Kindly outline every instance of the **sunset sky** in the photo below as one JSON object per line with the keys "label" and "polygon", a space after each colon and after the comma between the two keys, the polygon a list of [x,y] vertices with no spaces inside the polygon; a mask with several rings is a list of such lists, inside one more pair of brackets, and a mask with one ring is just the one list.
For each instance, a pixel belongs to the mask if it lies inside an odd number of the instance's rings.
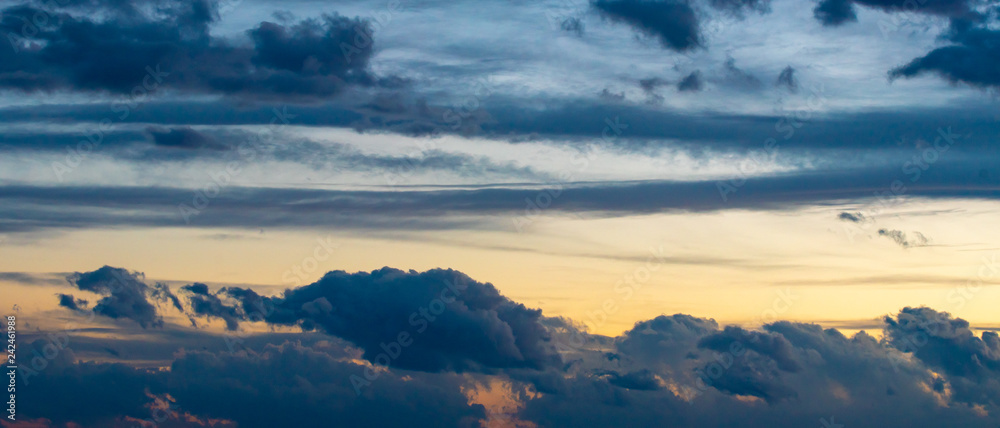
{"label": "sunset sky", "polygon": [[[0,308],[18,318],[22,363],[57,336],[69,339],[35,383],[20,386],[20,420],[2,426],[250,426],[321,426],[322,414],[340,415],[345,426],[609,426],[729,426],[748,419],[769,426],[875,426],[996,426],[1000,421],[1000,103],[1000,3],[990,0],[451,0],[266,1],[262,0],[0,0],[0,193]],[[385,366],[377,360],[385,341],[415,324],[410,314],[449,292],[457,295],[424,336]],[[122,397],[73,406],[37,402],[48,396],[77,396],[79,384],[99,391],[107,381]],[[390,379],[361,393],[350,374],[374,368]],[[716,378],[709,367],[729,352],[737,365]],[[262,384],[284,384],[274,397],[257,391]],[[240,389],[233,403],[205,400]],[[261,403],[273,403],[276,415],[257,414]],[[372,408],[395,409],[370,420]],[[160,407],[169,417],[146,421]],[[261,369],[276,378],[244,375]],[[560,347],[576,336],[584,345]]]}

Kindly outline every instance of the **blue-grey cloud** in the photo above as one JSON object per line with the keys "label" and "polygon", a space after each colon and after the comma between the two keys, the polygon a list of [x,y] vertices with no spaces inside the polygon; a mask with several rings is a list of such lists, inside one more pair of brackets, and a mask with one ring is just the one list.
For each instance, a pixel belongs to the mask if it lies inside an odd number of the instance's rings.
{"label": "blue-grey cloud", "polygon": [[303,100],[331,98],[351,86],[376,86],[381,81],[369,71],[368,64],[373,52],[373,29],[369,21],[332,14],[287,25],[264,21],[246,32],[250,42],[233,41],[212,36],[211,28],[217,20],[217,4],[207,0],[190,2],[171,1],[158,6],[153,13],[146,7],[125,7],[113,2],[72,3],[68,4],[29,2],[4,9],[0,30],[12,37],[11,43],[0,49],[0,88],[32,93],[58,91],[106,92],[127,95],[144,100],[152,93],[165,90],[224,95],[250,100],[271,99]]}
{"label": "blue-grey cloud", "polygon": [[820,0],[814,10],[814,17],[825,26],[838,26],[847,23],[857,21],[857,15],[851,0]]}
{"label": "blue-grey cloud", "polygon": [[[128,319],[134,321],[143,328],[152,327],[162,327],[164,323],[155,306],[150,300],[168,302],[178,310],[183,311],[181,303],[165,284],[159,283],[150,286],[145,283],[143,274],[122,269],[105,266],[97,270],[83,273],[77,272],[66,278],[69,283],[80,290],[105,296],[98,300],[92,310],[96,314],[115,319]],[[68,306],[67,297],[72,301],[72,296],[60,295],[60,305],[72,309],[78,309],[76,303]]]}
{"label": "blue-grey cloud", "polygon": [[634,0],[598,0],[592,4],[602,15],[616,21],[626,23],[646,35],[657,39],[664,48],[682,52],[701,46],[700,24],[699,20],[689,3],[677,0],[662,0],[656,1]]}
{"label": "blue-grey cloud", "polygon": [[983,26],[975,26],[967,21],[955,20],[946,39],[952,44],[932,50],[924,56],[918,58],[889,72],[891,78],[911,78],[929,73],[936,74],[953,83],[962,83],[981,88],[1000,87],[1000,69],[998,59],[1000,55],[1000,31]]}

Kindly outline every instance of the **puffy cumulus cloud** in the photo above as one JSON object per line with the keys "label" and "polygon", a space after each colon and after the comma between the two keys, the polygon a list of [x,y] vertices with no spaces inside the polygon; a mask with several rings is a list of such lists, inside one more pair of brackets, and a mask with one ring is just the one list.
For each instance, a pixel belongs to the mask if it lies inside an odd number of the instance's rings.
{"label": "puffy cumulus cloud", "polygon": [[972,332],[967,321],[953,318],[947,312],[939,312],[929,308],[904,308],[896,318],[886,317],[886,340],[898,349],[908,352],[932,369],[944,373],[948,388],[952,392],[954,400],[965,402],[971,405],[996,406],[1000,403],[1000,341],[996,332],[984,332],[979,338]]}
{"label": "puffy cumulus cloud", "polygon": [[[763,326],[759,331],[730,326],[720,330],[714,321],[682,315],[664,316],[641,323],[615,340],[615,354],[598,370],[574,372],[544,394],[528,401],[520,417],[543,426],[604,426],[613,424],[635,426],[736,426],[752,420],[754,426],[792,427],[803,426],[838,426],[879,427],[890,421],[890,425],[923,427],[948,426],[992,427],[1000,421],[998,395],[994,389],[999,376],[988,366],[996,362],[997,334],[987,332],[978,339],[967,330],[968,324],[948,318],[950,328],[940,328],[934,337],[948,336],[956,339],[938,341],[940,348],[923,350],[930,363],[894,338],[901,323],[922,331],[912,318],[933,319],[931,309],[907,309],[886,320],[886,340],[880,341],[862,332],[850,338],[833,329],[824,329],[817,325],[780,321]],[[935,365],[953,361],[987,363],[948,373]],[[599,348],[579,347],[578,352],[603,353]],[[538,376],[531,380],[538,383],[544,377]],[[958,385],[967,385],[968,394]]]}
{"label": "puffy cumulus cloud", "polygon": [[[144,274],[137,272],[130,272],[124,269],[105,266],[97,270],[83,273],[77,272],[67,277],[68,282],[80,290],[95,293],[103,296],[92,309],[96,314],[115,319],[129,319],[144,327],[163,327],[163,318],[158,314],[157,307],[150,300],[169,303],[179,311],[185,310],[178,299],[166,284],[160,283],[149,286],[144,281]],[[68,295],[60,295],[60,306],[76,310],[85,302]]]}
{"label": "puffy cumulus cloud", "polygon": [[926,74],[935,74],[953,83],[963,83],[974,87],[987,88],[1000,86],[1000,31],[986,27],[974,26],[969,20],[954,20],[946,38],[951,44],[933,50],[927,54],[890,71],[889,75],[891,79],[903,78],[907,79]]}
{"label": "puffy cumulus cloud", "polygon": [[701,45],[700,24],[694,10],[688,2],[673,0],[654,1],[636,0],[599,0],[592,3],[595,8],[604,16],[616,21],[625,23],[648,36],[657,38],[663,47],[672,50],[681,52],[691,50]]}
{"label": "puffy cumulus cloud", "polygon": [[697,352],[696,345],[700,339],[718,330],[719,326],[714,320],[704,319],[682,314],[677,314],[670,316],[661,315],[651,320],[637,322],[634,327],[616,339],[616,347],[619,352],[634,359],[644,366],[663,368],[674,366],[692,357],[692,352]]}
{"label": "puffy cumulus cloud", "polygon": [[168,87],[173,91],[227,95],[247,99],[323,99],[335,96],[351,86],[374,86],[380,82],[367,68],[373,52],[373,28],[368,21],[336,15],[327,15],[287,25],[264,21],[246,32],[248,40],[231,40],[214,36],[210,30],[218,16],[216,3],[206,0],[188,2],[172,0],[154,5],[141,2],[127,6],[118,2],[53,2],[29,1],[0,11],[4,17],[0,28],[12,41],[0,50],[0,88],[27,92],[50,91],[75,91],[125,93],[137,98]]}
{"label": "puffy cumulus cloud", "polygon": [[557,363],[558,359],[549,342],[548,332],[541,324],[541,311],[528,308],[501,295],[492,284],[478,282],[457,271],[437,269],[421,272],[385,268],[370,272],[349,273],[341,271],[331,272],[315,283],[286,291],[282,297],[262,297],[250,289],[228,288],[219,291],[237,303],[224,305],[202,287],[186,288],[191,294],[197,315],[221,317],[231,323],[237,316],[244,320],[260,320],[272,325],[296,325],[308,331],[316,329],[353,342],[363,349],[365,359],[394,367],[430,371],[453,370],[485,370],[507,368],[541,368]]}
{"label": "puffy cumulus cloud", "polygon": [[[299,333],[303,342],[289,335],[260,334],[271,339],[234,352],[204,349],[190,341],[187,350],[169,350],[168,370],[143,370],[124,364],[80,362],[61,335],[34,342],[37,359],[26,364],[25,419],[45,417],[54,423],[111,426],[120,421],[149,419],[151,410],[164,407],[165,420],[225,421],[242,427],[319,425],[334,418],[348,425],[479,426],[490,419],[484,407],[471,399],[468,392],[493,379],[512,383],[503,400],[515,400],[510,420],[540,426],[736,426],[753,420],[755,426],[792,427],[841,424],[854,427],[919,426],[995,427],[1000,421],[1000,337],[994,331],[975,336],[967,322],[927,308],[908,308],[884,319],[883,341],[862,332],[850,337],[818,325],[779,321],[754,329],[719,325],[713,320],[679,314],[642,321],[617,338],[590,334],[568,319],[543,317],[505,298],[487,283],[478,283],[455,271],[406,272],[387,268],[369,273],[331,272],[314,284],[286,291],[282,297],[265,297],[249,289],[229,288],[213,293],[200,282],[184,287],[185,295],[220,298],[197,312],[208,314],[223,306],[234,308],[233,317],[258,319],[274,324],[313,327],[352,341],[360,350],[339,341],[316,340],[318,333]],[[514,354],[532,355],[531,346],[545,342],[560,353],[563,364],[528,365]],[[411,331],[408,344],[390,352],[384,347],[402,330]],[[375,351],[393,353],[392,364],[358,359]],[[171,338],[167,329],[150,331],[156,342]],[[475,366],[492,368],[485,373],[455,373]],[[94,280],[84,279],[85,288],[100,289]],[[80,342],[110,349],[93,338]],[[353,379],[371,379],[359,386]]]}

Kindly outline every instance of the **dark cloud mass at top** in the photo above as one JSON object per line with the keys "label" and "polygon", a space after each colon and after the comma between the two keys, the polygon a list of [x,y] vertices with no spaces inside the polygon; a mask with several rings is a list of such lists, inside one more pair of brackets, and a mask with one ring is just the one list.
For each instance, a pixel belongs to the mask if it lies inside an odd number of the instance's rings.
{"label": "dark cloud mass at top", "polygon": [[3,9],[0,29],[11,41],[0,48],[0,87],[31,93],[58,91],[97,91],[132,95],[137,87],[147,93],[164,90],[232,96],[247,100],[278,99],[325,99],[341,93],[353,85],[364,87],[378,84],[379,80],[367,67],[373,52],[373,29],[368,21],[336,15],[324,15],[290,24],[281,24],[265,21],[246,31],[247,40],[216,37],[210,31],[217,18],[216,3],[206,0],[127,5],[114,2],[28,2]]}
{"label": "dark cloud mass at top", "polygon": [[953,21],[950,31],[946,38],[950,45],[935,49],[923,56],[888,72],[891,78],[910,78],[929,73],[936,74],[953,83],[964,83],[975,87],[994,88],[1000,86],[1000,31],[986,27],[974,25],[967,21]]}
{"label": "dark cloud mass at top", "polygon": [[700,25],[699,20],[691,6],[686,2],[678,0],[649,1],[641,0],[596,0],[593,5],[600,13],[614,21],[626,23],[646,35],[657,39],[664,48],[682,52],[701,46]]}

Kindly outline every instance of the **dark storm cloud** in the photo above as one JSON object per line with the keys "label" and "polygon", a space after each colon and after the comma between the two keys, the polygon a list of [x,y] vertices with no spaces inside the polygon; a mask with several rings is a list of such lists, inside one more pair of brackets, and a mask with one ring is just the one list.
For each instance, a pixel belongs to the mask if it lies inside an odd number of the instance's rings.
{"label": "dark storm cloud", "polygon": [[657,38],[664,48],[680,52],[687,51],[700,46],[700,39],[699,20],[691,6],[686,2],[675,0],[649,1],[641,0],[597,0],[592,4],[602,15],[616,21],[625,23],[648,36]]}
{"label": "dark storm cloud", "polygon": [[[144,281],[144,274],[137,272],[132,272],[119,268],[105,266],[95,271],[73,274],[66,278],[69,283],[82,291],[92,292],[103,296],[92,309],[94,313],[114,319],[129,319],[144,327],[163,327],[163,320],[154,304],[150,303],[150,299],[171,303],[179,310],[183,311],[181,304],[165,284],[157,284],[149,287]],[[60,304],[65,300],[61,295]]]}
{"label": "dark storm cloud", "polygon": [[1000,31],[984,27],[972,26],[969,22],[953,21],[952,27],[946,39],[952,44],[932,50],[924,56],[918,58],[889,72],[890,78],[911,78],[930,73],[935,74],[952,83],[963,83],[974,87],[987,88],[1000,86]]}
{"label": "dark storm cloud", "polygon": [[677,84],[677,90],[680,92],[697,92],[703,89],[703,82],[700,71],[696,70],[680,80]]}
{"label": "dark storm cloud", "polygon": [[814,10],[814,17],[825,26],[838,26],[850,22],[857,22],[857,17],[852,0],[820,0]]}
{"label": "dark storm cloud", "polygon": [[[556,359],[548,344],[548,335],[539,322],[541,312],[513,302],[503,296],[489,283],[480,283],[459,272],[448,270],[433,270],[420,273],[385,268],[370,273],[362,272],[351,274],[341,271],[330,272],[316,283],[286,291],[281,298],[260,297],[251,290],[231,288],[222,291],[230,297],[240,302],[240,306],[204,306],[200,314],[229,318],[241,314],[244,319],[251,318],[254,311],[263,312],[263,320],[270,324],[299,326],[306,330],[319,329],[329,334],[349,340],[365,350],[364,357],[372,362],[395,347],[398,351],[391,361],[393,367],[430,371],[491,369],[519,367],[538,368],[553,364]],[[207,294],[191,293],[204,298]]]}
{"label": "dark storm cloud", "polygon": [[202,0],[191,2],[171,1],[156,7],[156,12],[148,12],[145,7],[127,7],[114,3],[95,2],[59,7],[56,1],[43,5],[31,2],[5,8],[0,29],[14,38],[14,42],[0,50],[0,88],[29,92],[65,90],[110,92],[136,95],[136,87],[147,93],[164,88],[184,92],[221,94],[247,99],[326,99],[341,93],[351,85],[370,86],[379,84],[379,80],[368,69],[368,62],[373,52],[372,27],[369,22],[335,15],[328,15],[287,25],[263,22],[247,32],[249,43],[215,37],[209,31],[217,16],[215,3]]}

